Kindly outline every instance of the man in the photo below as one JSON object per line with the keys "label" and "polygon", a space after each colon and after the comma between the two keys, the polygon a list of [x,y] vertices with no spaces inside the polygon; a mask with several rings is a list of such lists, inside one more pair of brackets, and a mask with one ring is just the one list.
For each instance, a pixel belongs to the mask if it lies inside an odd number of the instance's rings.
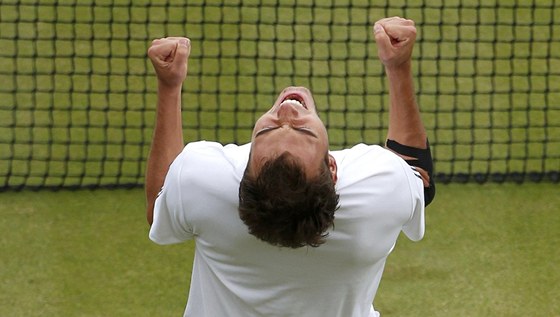
{"label": "man", "polygon": [[191,42],[185,38],[167,38],[154,41],[148,52],[158,77],[158,100],[156,126],[146,174],[147,218],[151,225],[150,238],[157,243],[168,244],[194,239],[196,246],[190,290],[185,316],[319,316],[361,317],[379,316],[372,303],[380,281],[386,258],[392,250],[401,230],[412,240],[420,240],[424,232],[424,207],[434,197],[434,186],[430,177],[432,164],[426,136],[414,95],[411,65],[411,55],[417,32],[413,21],[396,17],[379,20],[374,27],[379,57],[384,65],[389,82],[391,104],[386,148],[361,144],[341,151],[330,151],[327,132],[317,113],[311,92],[304,87],[289,87],[282,91],[271,109],[256,121],[250,144],[224,146],[214,142],[193,142],[184,147],[181,126],[181,87],[186,74]]}

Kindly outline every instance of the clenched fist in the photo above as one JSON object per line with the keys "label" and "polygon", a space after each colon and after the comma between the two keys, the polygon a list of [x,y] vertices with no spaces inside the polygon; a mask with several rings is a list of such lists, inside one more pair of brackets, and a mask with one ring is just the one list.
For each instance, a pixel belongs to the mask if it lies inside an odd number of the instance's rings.
{"label": "clenched fist", "polygon": [[389,68],[400,66],[410,61],[411,59],[413,48],[416,38],[416,30],[414,21],[398,17],[391,17],[382,19],[376,22],[373,28],[376,42],[378,47],[378,55],[382,63]]}
{"label": "clenched fist", "polygon": [[183,37],[169,37],[153,40],[148,50],[148,55],[154,67],[159,83],[168,86],[174,86],[181,85],[186,77],[187,71],[188,58],[190,54],[190,39]]}

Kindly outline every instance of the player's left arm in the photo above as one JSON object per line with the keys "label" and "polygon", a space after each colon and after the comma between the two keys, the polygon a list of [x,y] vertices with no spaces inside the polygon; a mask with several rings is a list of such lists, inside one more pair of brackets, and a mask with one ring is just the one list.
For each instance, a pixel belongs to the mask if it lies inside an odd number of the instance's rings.
{"label": "player's left arm", "polygon": [[378,55],[385,68],[389,84],[390,105],[389,116],[389,123],[386,146],[418,170],[422,177],[424,188],[425,205],[429,204],[435,196],[435,186],[432,175],[433,167],[432,159],[426,132],[421,117],[419,107],[416,101],[412,70],[412,54],[417,32],[414,21],[397,17],[393,17],[378,20],[373,27],[378,50]]}

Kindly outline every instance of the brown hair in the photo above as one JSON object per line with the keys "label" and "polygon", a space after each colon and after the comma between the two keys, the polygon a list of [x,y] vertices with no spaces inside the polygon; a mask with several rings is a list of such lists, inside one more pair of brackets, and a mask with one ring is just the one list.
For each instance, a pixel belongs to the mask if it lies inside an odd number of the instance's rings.
{"label": "brown hair", "polygon": [[249,227],[249,233],[264,241],[276,246],[295,248],[306,246],[316,247],[325,242],[327,228],[333,226],[335,211],[338,207],[339,196],[336,192],[333,179],[328,164],[328,154],[319,168],[319,175],[308,180],[305,171],[299,160],[287,151],[279,156],[264,163],[257,175],[253,177],[248,165],[245,171],[239,190],[239,213],[241,220]]}

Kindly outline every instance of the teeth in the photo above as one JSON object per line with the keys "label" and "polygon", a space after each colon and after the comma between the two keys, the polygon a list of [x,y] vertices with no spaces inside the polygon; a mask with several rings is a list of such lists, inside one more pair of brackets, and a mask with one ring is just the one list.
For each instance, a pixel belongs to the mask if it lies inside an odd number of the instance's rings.
{"label": "teeth", "polygon": [[298,100],[294,99],[288,99],[284,100],[281,104],[282,105],[286,103],[291,103],[291,104],[305,108],[306,108],[304,104]]}

